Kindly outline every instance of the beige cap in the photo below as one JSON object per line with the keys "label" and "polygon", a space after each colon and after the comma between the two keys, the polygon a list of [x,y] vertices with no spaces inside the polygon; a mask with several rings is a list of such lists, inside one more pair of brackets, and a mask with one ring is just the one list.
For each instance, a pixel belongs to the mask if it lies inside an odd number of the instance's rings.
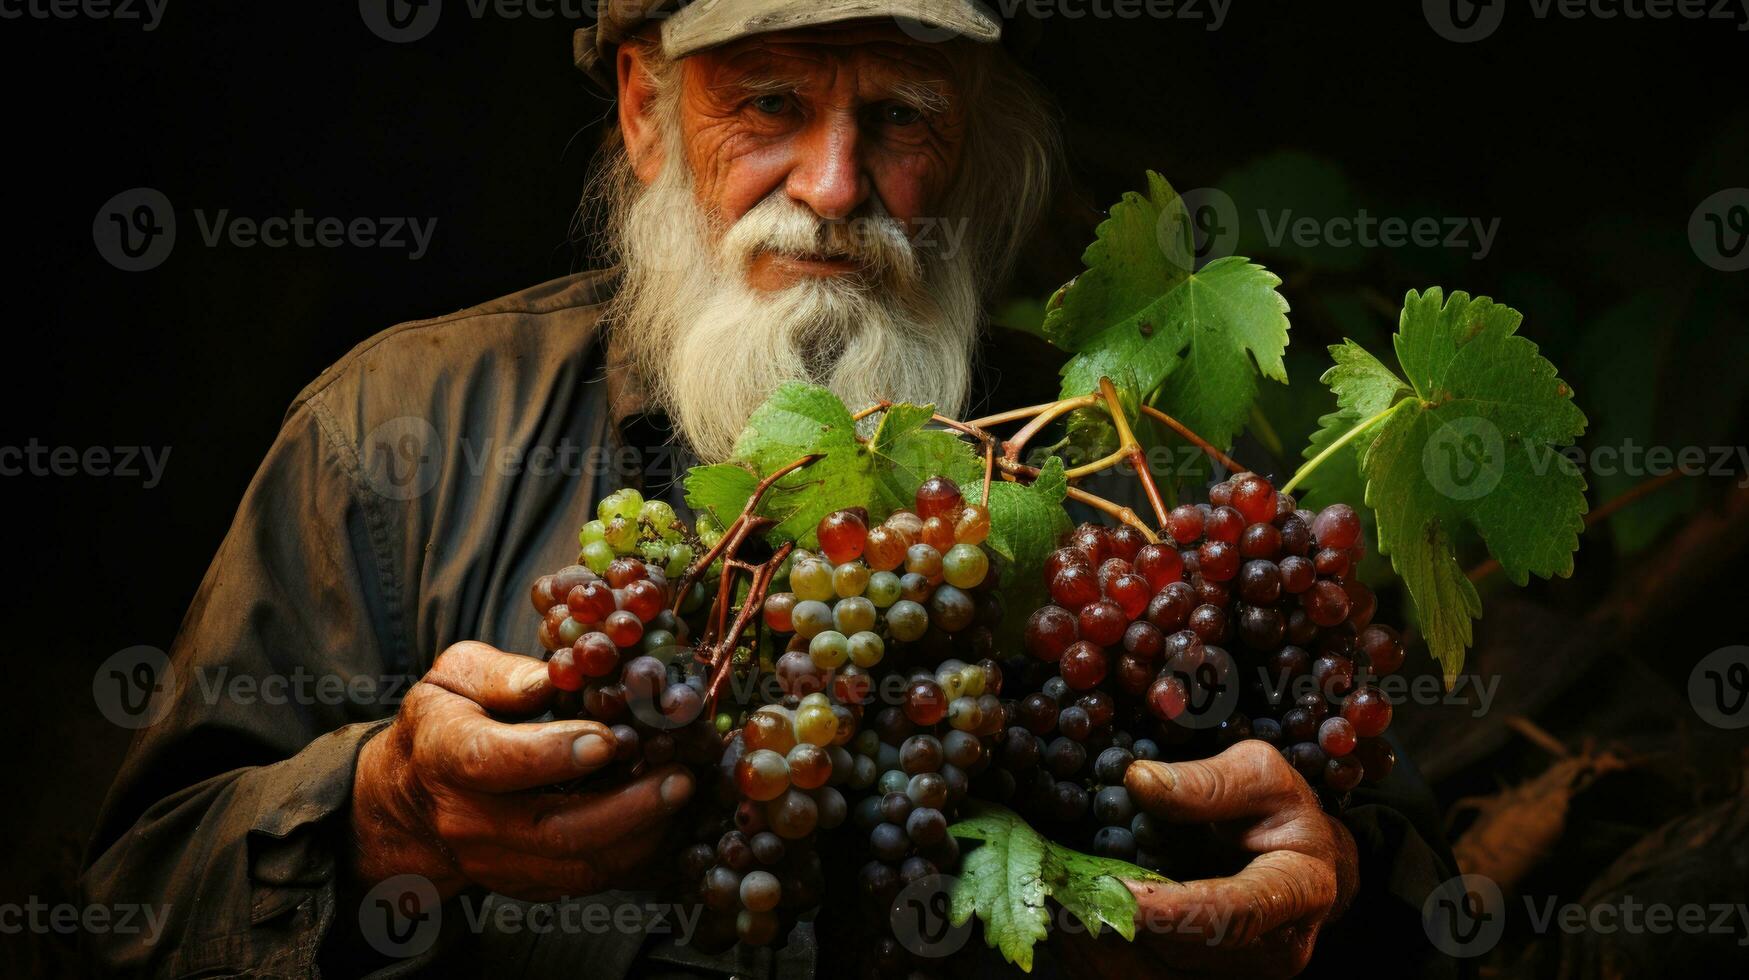
{"label": "beige cap", "polygon": [[961,37],[984,44],[1001,40],[1001,22],[974,0],[695,0],[669,18],[662,28],[663,51],[669,58],[677,58],[752,35],[860,20],[890,19],[920,40],[939,42]]}
{"label": "beige cap", "polygon": [[1002,21],[977,0],[695,0],[676,9],[675,0],[602,0],[598,23],[575,32],[573,53],[577,67],[590,75],[608,93],[615,91],[612,50],[651,20],[661,20],[664,54],[676,58],[755,34],[861,20],[890,20],[920,41],[943,42],[960,36],[982,44],[1002,40]]}

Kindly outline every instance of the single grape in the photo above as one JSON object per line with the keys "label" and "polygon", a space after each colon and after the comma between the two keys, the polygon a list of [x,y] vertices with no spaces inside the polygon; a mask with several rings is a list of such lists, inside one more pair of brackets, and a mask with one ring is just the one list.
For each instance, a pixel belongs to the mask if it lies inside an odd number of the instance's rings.
{"label": "single grape", "polygon": [[1344,698],[1342,703],[1341,716],[1351,723],[1357,736],[1364,738],[1371,738],[1381,735],[1389,725],[1393,711],[1390,702],[1378,688],[1366,686],[1355,689]]}
{"label": "single grape", "polygon": [[1325,719],[1319,727],[1317,740],[1320,747],[1332,758],[1345,756],[1354,750],[1357,741],[1354,728],[1348,720],[1340,716],[1334,716]]}
{"label": "single grape", "polygon": [[873,602],[864,596],[853,596],[839,601],[833,608],[833,616],[834,624],[838,631],[849,634],[873,629],[877,622],[878,612]]}
{"label": "single grape", "polygon": [[1234,483],[1231,493],[1231,505],[1241,513],[1247,521],[1254,523],[1273,521],[1276,515],[1276,493],[1268,480],[1256,475],[1250,475]]}
{"label": "single grape", "polygon": [[948,784],[939,772],[921,772],[911,776],[907,784],[906,793],[915,806],[940,809],[946,804],[948,797]]}
{"label": "single grape", "polygon": [[853,560],[863,555],[869,531],[866,514],[858,509],[845,509],[826,515],[819,523],[816,532],[822,550],[828,560],[834,564],[842,564]]}
{"label": "single grape", "polygon": [[839,721],[831,706],[822,704],[804,705],[797,711],[795,721],[795,732],[798,740],[820,746],[830,745],[838,733]]}
{"label": "single grape", "polygon": [[1096,778],[1109,786],[1120,786],[1123,782],[1124,776],[1135,757],[1131,751],[1116,745],[1102,751],[1096,759],[1094,769]]}
{"label": "single grape", "polygon": [[841,598],[861,597],[865,592],[871,577],[871,573],[867,565],[857,559],[838,565],[833,572],[833,584],[836,595]]}
{"label": "single grape", "polygon": [[933,624],[947,633],[956,633],[971,625],[976,612],[972,599],[963,591],[951,585],[942,585],[936,589],[929,602],[929,610]]}
{"label": "single grape", "polygon": [[1312,520],[1311,528],[1320,548],[1345,549],[1353,547],[1360,538],[1361,526],[1358,514],[1348,504],[1336,503],[1326,507]]}
{"label": "single grape", "polygon": [[756,749],[743,756],[736,766],[735,775],[737,789],[746,798],[762,802],[774,799],[783,794],[789,787],[789,773],[785,757],[767,749]]}
{"label": "single grape", "polygon": [[924,481],[919,487],[915,496],[917,515],[926,520],[931,517],[940,516],[954,517],[964,505],[962,493],[955,482],[944,476],[936,476]]}
{"label": "single grape", "polygon": [[847,636],[835,630],[825,630],[812,637],[809,642],[808,653],[816,667],[828,670],[841,666],[848,659],[849,647]]}
{"label": "single grape", "polygon": [[847,640],[847,654],[854,666],[862,668],[871,668],[880,662],[884,655],[884,643],[878,634],[867,630],[855,632]]}
{"label": "single grape", "polygon": [[782,889],[778,878],[769,872],[761,870],[755,870],[743,877],[738,892],[739,901],[746,909],[756,912],[763,912],[776,908],[782,894]]}
{"label": "single grape", "polygon": [[1307,614],[1316,625],[1323,627],[1332,627],[1343,622],[1348,616],[1350,605],[1348,595],[1338,583],[1325,579],[1320,579],[1304,594],[1301,603]]}
{"label": "single grape", "polygon": [[957,543],[972,545],[981,545],[988,537],[990,530],[990,514],[988,508],[980,504],[968,504],[961,509],[955,520],[954,536]]}
{"label": "single grape", "polygon": [[817,634],[834,626],[834,619],[831,607],[819,600],[803,600],[795,604],[791,613],[791,621],[796,635],[804,639],[810,639]]}
{"label": "single grape", "polygon": [[792,613],[798,601],[797,597],[792,593],[783,592],[768,595],[763,608],[764,619],[766,626],[776,632],[784,633],[793,632]]}
{"label": "single grape", "polygon": [[1204,514],[1197,506],[1189,504],[1185,504],[1174,508],[1168,516],[1167,527],[1173,540],[1182,545],[1192,543],[1200,539],[1204,532]]}
{"label": "single grape", "polygon": [[1048,584],[1051,597],[1056,604],[1075,612],[1099,598],[1100,589],[1096,574],[1091,567],[1071,565],[1058,571]]}
{"label": "single grape", "polygon": [[1108,669],[1108,659],[1105,652],[1091,642],[1079,641],[1065,651],[1059,666],[1064,681],[1074,690],[1085,691],[1096,687],[1104,678]]}
{"label": "single grape", "polygon": [[619,555],[626,555],[636,550],[639,542],[639,528],[636,520],[619,517],[615,517],[605,523],[603,541]]}
{"label": "single grape", "polygon": [[947,822],[940,809],[927,806],[919,806],[910,813],[905,824],[906,833],[916,845],[927,846],[939,843],[947,837]]}
{"label": "single grape", "polygon": [[912,775],[923,772],[937,772],[945,762],[945,751],[943,743],[932,735],[923,734],[908,737],[899,749],[900,764],[903,774]]}
{"label": "single grape", "polygon": [[1356,646],[1364,654],[1373,673],[1379,676],[1388,676],[1400,669],[1404,660],[1404,647],[1397,631],[1388,626],[1374,624],[1362,629],[1356,639]]}
{"label": "single grape", "polygon": [[928,612],[917,602],[907,599],[903,599],[893,604],[886,612],[885,619],[887,627],[894,639],[904,642],[915,641],[923,636],[929,624]]}
{"label": "single grape", "polygon": [[920,679],[911,683],[905,690],[903,709],[906,717],[916,724],[922,726],[932,726],[941,720],[946,713],[947,699],[941,687],[932,680]]}
{"label": "single grape", "polygon": [[630,521],[636,521],[644,504],[642,496],[636,489],[624,488],[611,493],[598,503],[597,517],[605,524],[617,517]]}
{"label": "single grape", "polygon": [[1104,786],[1093,798],[1092,811],[1095,819],[1105,826],[1128,827],[1136,814],[1136,807],[1127,790],[1120,784]]}
{"label": "single grape", "polygon": [[906,552],[905,567],[907,572],[921,576],[932,581],[937,580],[942,572],[942,556],[940,551],[926,543],[918,543],[909,547]]}
{"label": "single grape", "polygon": [[802,600],[828,601],[836,597],[836,591],[834,587],[832,566],[825,562],[815,559],[797,563],[790,573],[789,582],[792,591]]}
{"label": "single grape", "polygon": [[953,544],[943,556],[942,566],[943,574],[948,584],[963,589],[973,588],[983,583],[989,568],[989,559],[981,547],[969,544]]}
{"label": "single grape", "polygon": [[1182,559],[1174,548],[1164,544],[1146,544],[1138,550],[1134,564],[1135,571],[1148,581],[1151,593],[1156,593],[1168,585],[1181,579],[1183,571]]}
{"label": "single grape", "polygon": [[910,841],[903,827],[892,823],[881,823],[870,834],[870,847],[875,856],[882,861],[893,862],[902,860],[910,849]]}
{"label": "single grape", "polygon": [[901,597],[900,578],[888,571],[878,571],[871,574],[865,587],[864,594],[878,609],[888,608]]}
{"label": "single grape", "polygon": [[818,822],[819,808],[814,798],[801,790],[791,788],[767,804],[767,816],[773,832],[787,840],[799,840],[813,833]]}
{"label": "single grape", "polygon": [[738,907],[740,900],[741,875],[726,866],[718,865],[706,873],[701,891],[702,900],[706,906],[717,912],[732,912]]}
{"label": "single grape", "polygon": [[581,556],[587,567],[598,574],[604,573],[616,557],[614,550],[605,540],[592,542],[583,546]]}
{"label": "single grape", "polygon": [[804,741],[793,747],[786,757],[791,785],[803,789],[814,789],[824,785],[832,775],[833,769],[829,752],[818,745]]}

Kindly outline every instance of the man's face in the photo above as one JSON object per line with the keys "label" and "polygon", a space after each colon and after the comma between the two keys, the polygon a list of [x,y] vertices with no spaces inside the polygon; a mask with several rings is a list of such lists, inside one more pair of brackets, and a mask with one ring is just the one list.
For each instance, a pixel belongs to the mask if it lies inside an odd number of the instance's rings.
{"label": "man's face", "polygon": [[[958,169],[966,121],[945,46],[921,43],[890,26],[818,30],[761,35],[684,59],[678,114],[698,202],[727,227],[779,190],[826,221],[843,221],[867,212],[873,198],[913,234],[917,219],[935,214]],[[785,289],[811,277],[852,276],[858,264],[841,256],[782,254],[764,249],[753,256],[745,273],[749,285],[765,292]]]}

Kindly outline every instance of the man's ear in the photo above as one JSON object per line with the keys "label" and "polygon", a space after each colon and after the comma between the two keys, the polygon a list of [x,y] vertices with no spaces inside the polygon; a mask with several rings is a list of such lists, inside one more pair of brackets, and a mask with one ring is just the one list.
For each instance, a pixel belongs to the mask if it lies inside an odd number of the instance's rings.
{"label": "man's ear", "polygon": [[656,88],[647,64],[651,53],[643,44],[630,42],[618,46],[616,58],[618,97],[618,118],[629,160],[638,179],[646,185],[652,182],[661,169],[663,150],[660,128],[655,117]]}

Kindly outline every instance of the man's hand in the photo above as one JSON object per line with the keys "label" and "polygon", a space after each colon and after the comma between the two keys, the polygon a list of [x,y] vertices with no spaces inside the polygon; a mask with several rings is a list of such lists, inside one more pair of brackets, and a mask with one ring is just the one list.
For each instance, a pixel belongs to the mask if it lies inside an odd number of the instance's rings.
{"label": "man's hand", "polygon": [[1212,825],[1216,833],[1253,857],[1233,876],[1169,884],[1127,882],[1138,902],[1136,943],[1112,936],[1096,941],[1074,936],[1060,946],[1074,972],[1109,977],[1142,975],[1288,977],[1306,968],[1321,928],[1344,911],[1358,883],[1356,847],[1347,828],[1323,812],[1312,790],[1276,749],[1261,741],[1247,740],[1208,760],[1173,764],[1136,761],[1124,780],[1139,808],[1168,822]]}
{"label": "man's hand", "polygon": [[555,695],[542,660],[500,651],[481,643],[461,642],[447,649],[406,697],[393,724],[365,743],[360,754],[353,793],[354,877],[366,887],[397,874],[423,874],[447,897],[472,884],[528,901],[587,894],[621,883],[661,847],[664,823],[693,793],[693,778],[680,766],[663,767],[633,782],[588,793],[539,792],[539,788],[586,776],[611,762],[616,744],[608,727],[589,721],[505,724],[488,713],[527,718],[546,710]]}

